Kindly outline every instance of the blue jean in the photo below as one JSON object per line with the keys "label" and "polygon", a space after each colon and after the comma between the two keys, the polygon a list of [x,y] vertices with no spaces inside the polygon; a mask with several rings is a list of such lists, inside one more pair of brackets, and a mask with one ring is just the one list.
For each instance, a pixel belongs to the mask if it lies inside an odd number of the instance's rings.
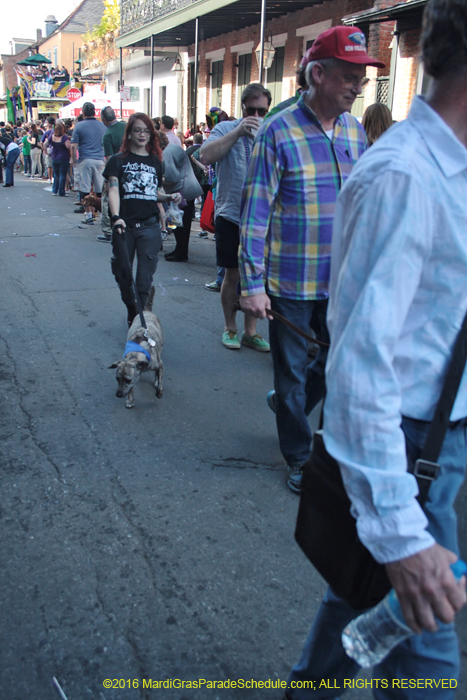
{"label": "blue jean", "polygon": [[31,172],[31,156],[23,153],[24,167],[24,174],[30,174]]}
{"label": "blue jean", "polygon": [[14,165],[20,154],[19,148],[14,148],[7,153],[6,158],[6,175],[5,184],[14,185]]}
{"label": "blue jean", "polygon": [[[359,670],[359,666],[345,654],[341,641],[341,633],[346,624],[359,613],[338,597],[328,588],[320,607],[299,661],[289,674],[287,695],[293,700],[337,698],[344,692],[344,679],[352,679]],[[373,679],[388,679],[388,688],[373,688],[373,695],[378,700],[448,700],[455,698],[455,689],[439,688],[421,689],[392,687],[392,680],[414,678],[441,680],[458,678],[460,669],[459,651],[454,625],[440,624],[437,632],[411,636],[399,645],[378,665],[373,668]],[[429,521],[428,529],[439,544],[458,554],[457,523],[454,502],[465,475],[467,429],[465,421],[448,430],[438,462],[441,467],[438,479],[432,482],[424,509]],[[407,451],[414,462],[419,457],[426,438],[429,423],[405,418],[401,422],[406,437]],[[316,681],[317,690],[291,688],[290,683],[299,681]],[[339,690],[319,688],[321,679],[330,679]]]}
{"label": "blue jean", "polygon": [[223,267],[218,267],[216,278],[215,282],[219,284],[217,285],[221,285],[224,279],[225,275],[225,268]]}
{"label": "blue jean", "polygon": [[[274,386],[276,393],[276,419],[280,449],[288,465],[302,464],[308,459],[311,449],[311,430],[307,417],[324,396],[325,390],[325,367],[328,349],[320,347],[317,357],[312,362],[308,356],[308,342],[281,322],[274,319],[270,322],[269,335],[274,372]],[[327,300],[313,300],[307,301],[293,300],[271,296],[272,309],[280,313],[308,334],[312,324],[316,331],[316,335],[319,340],[329,343],[329,336],[326,323]]]}
{"label": "blue jean", "polygon": [[66,160],[52,159],[53,175],[53,185],[52,190],[53,194],[59,194],[59,196],[65,196],[65,192],[66,178],[68,172],[69,162],[70,161]]}

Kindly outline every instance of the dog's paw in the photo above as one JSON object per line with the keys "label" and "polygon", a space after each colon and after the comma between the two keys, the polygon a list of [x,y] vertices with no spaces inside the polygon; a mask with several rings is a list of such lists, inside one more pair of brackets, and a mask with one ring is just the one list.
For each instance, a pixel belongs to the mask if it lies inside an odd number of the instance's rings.
{"label": "dog's paw", "polygon": [[157,398],[162,398],[163,394],[162,388],[156,387],[156,391],[155,393]]}
{"label": "dog's paw", "polygon": [[130,409],[134,407],[134,401],[129,401],[127,400],[125,404],[127,409]]}

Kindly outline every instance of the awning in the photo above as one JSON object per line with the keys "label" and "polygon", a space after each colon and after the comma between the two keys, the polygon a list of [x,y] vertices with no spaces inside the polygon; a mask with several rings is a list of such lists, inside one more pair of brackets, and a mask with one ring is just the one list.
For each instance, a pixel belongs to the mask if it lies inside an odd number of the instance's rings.
{"label": "awning", "polygon": [[17,64],[18,65],[37,65],[43,63],[50,64],[53,62],[41,54],[35,54],[30,56]]}
{"label": "awning", "polygon": [[407,0],[409,1],[383,9],[373,9],[360,12],[347,16],[342,19],[343,24],[349,26],[355,25],[379,23],[394,20],[406,20],[410,22],[415,19],[417,22],[417,26],[419,26],[419,20],[424,10],[427,0]]}
{"label": "awning", "polygon": [[[199,42],[207,39],[259,24],[261,19],[261,0],[199,0],[189,3],[178,2],[182,9],[177,9],[177,3],[155,8],[151,17],[142,14],[139,7],[134,5],[130,0],[122,0],[122,35],[115,40],[118,48],[131,46],[141,48],[149,48],[151,35],[155,35],[155,47],[185,47],[194,43],[196,17],[199,18]],[[267,5],[267,21],[316,5],[322,4],[323,0],[277,0]],[[165,8],[172,7],[171,11]]]}
{"label": "awning", "polygon": [[[59,113],[61,118],[66,118],[79,116],[82,111],[82,107],[85,102],[90,102],[94,104],[96,117],[100,117],[101,110],[110,105],[114,110],[118,118],[120,118],[120,100],[118,95],[109,95],[100,90],[93,90],[84,93],[82,97],[61,108]],[[135,113],[134,107],[129,104],[124,102],[122,106],[123,110],[122,118],[128,118],[131,114]]]}

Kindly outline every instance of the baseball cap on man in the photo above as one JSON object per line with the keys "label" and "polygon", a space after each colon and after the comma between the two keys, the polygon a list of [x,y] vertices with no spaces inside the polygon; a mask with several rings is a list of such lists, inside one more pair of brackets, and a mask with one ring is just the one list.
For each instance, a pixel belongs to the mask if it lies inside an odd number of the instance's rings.
{"label": "baseball cap on man", "polygon": [[82,107],[82,111],[85,116],[94,116],[95,114],[95,107],[93,103],[89,102],[85,102]]}
{"label": "baseball cap on man", "polygon": [[328,58],[336,58],[350,63],[368,65],[380,68],[384,68],[385,64],[367,55],[366,40],[362,31],[358,27],[336,26],[325,31],[318,36],[313,45],[305,54],[302,61],[308,62]]}

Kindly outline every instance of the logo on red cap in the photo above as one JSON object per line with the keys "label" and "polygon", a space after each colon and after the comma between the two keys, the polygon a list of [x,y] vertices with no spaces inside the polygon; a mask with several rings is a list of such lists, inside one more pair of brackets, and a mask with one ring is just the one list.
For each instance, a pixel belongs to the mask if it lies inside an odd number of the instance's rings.
{"label": "logo on red cap", "polygon": [[366,42],[364,34],[361,32],[356,32],[352,34],[349,34],[347,38],[351,41],[357,44],[362,45],[366,48]]}

